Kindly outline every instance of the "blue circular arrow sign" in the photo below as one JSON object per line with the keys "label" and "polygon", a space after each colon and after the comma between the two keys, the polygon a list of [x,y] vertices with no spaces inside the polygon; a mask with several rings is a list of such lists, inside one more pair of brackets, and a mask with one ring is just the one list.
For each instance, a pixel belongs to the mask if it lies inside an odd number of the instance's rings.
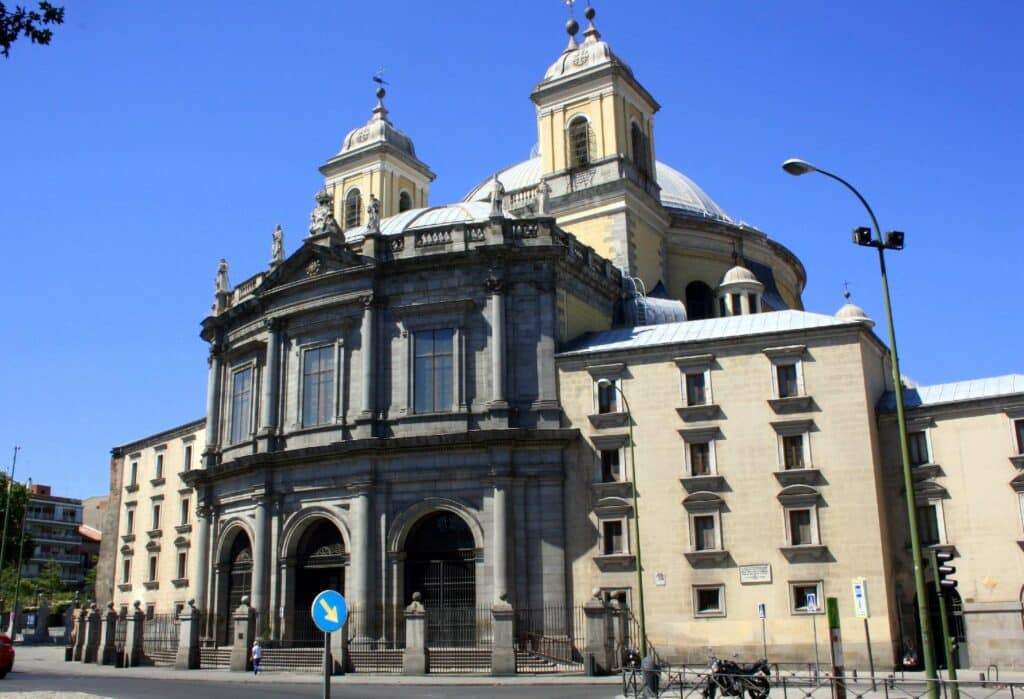
{"label": "blue circular arrow sign", "polygon": [[324,590],[315,597],[312,604],[311,612],[314,623],[322,631],[326,633],[332,633],[340,631],[345,624],[348,614],[347,604],[343,596],[335,590]]}

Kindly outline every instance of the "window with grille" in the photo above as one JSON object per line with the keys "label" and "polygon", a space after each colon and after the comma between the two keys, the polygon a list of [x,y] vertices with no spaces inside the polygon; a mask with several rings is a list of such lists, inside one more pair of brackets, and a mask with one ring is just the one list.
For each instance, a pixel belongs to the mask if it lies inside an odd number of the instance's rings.
{"label": "window with grille", "polygon": [[794,546],[810,545],[815,543],[812,514],[811,509],[792,509],[788,512],[790,535],[790,544]]}
{"label": "window with grille", "polygon": [[138,468],[138,461],[132,461],[130,467],[130,478],[129,485],[133,486],[137,484]]}
{"label": "window with grille", "polygon": [[189,471],[191,468],[193,450],[193,446],[190,444],[184,447],[183,467],[183,471]]}
{"label": "window with grille", "polygon": [[820,612],[823,606],[821,582],[813,582],[811,583],[791,583],[791,591],[792,611],[795,613],[813,613]]}
{"label": "window with grille", "polygon": [[712,474],[710,454],[710,442],[695,442],[689,444],[690,464],[690,475],[695,476],[706,476]]}
{"label": "window with grille", "polygon": [[610,520],[602,522],[603,555],[610,555],[625,553],[625,545],[623,527],[623,522],[619,520]]}
{"label": "window with grille", "polygon": [[717,549],[716,524],[714,515],[709,514],[707,515],[697,515],[693,516],[692,521],[694,532],[694,550],[699,551],[708,551]]}
{"label": "window with grille", "polygon": [[603,483],[617,482],[622,480],[620,457],[621,449],[603,449],[600,451],[601,463],[601,477]]}
{"label": "window with grille", "polygon": [[348,192],[345,201],[345,210],[344,217],[346,230],[351,228],[358,227],[361,222],[362,205],[361,204],[361,192],[357,189],[353,189]]}
{"label": "window with grille", "polygon": [[453,407],[453,358],[454,330],[449,328],[416,332],[414,336],[414,408],[416,413],[424,413],[450,411]]}
{"label": "window with grille", "polygon": [[923,430],[908,433],[907,437],[910,460],[912,466],[919,466],[930,463],[930,457],[928,445],[927,433]]}
{"label": "window with grille", "polygon": [[694,591],[695,607],[695,614],[698,616],[716,616],[724,614],[724,587],[715,585],[717,586],[706,586],[696,587]]}
{"label": "window with grille", "polygon": [[778,398],[794,397],[799,395],[799,386],[797,365],[794,363],[778,364],[776,369],[778,392]]}
{"label": "window with grille", "polygon": [[335,353],[333,345],[305,350],[303,354],[303,396],[302,423],[304,427],[326,424],[332,421],[334,416],[334,391]]}
{"label": "window with grille", "polygon": [[130,582],[131,574],[131,559],[127,558],[123,560],[122,569],[122,583],[127,584]]}
{"label": "window with grille", "polygon": [[806,468],[804,443],[805,435],[800,434],[796,435],[788,435],[782,437],[785,470],[801,469]]}
{"label": "window with grille", "polygon": [[190,513],[189,508],[190,502],[188,498],[184,498],[181,502],[180,517],[180,523],[184,525],[189,523]]}
{"label": "window with grille", "polygon": [[152,525],[151,529],[155,530],[160,528],[161,510],[161,505],[157,503],[152,505]]}
{"label": "window with grille", "polygon": [[132,534],[134,531],[134,518],[135,513],[133,509],[130,508],[126,510],[126,534]]}
{"label": "window with grille", "polygon": [[686,382],[687,404],[689,406],[707,405],[707,401],[706,380],[704,372],[686,374]]}
{"label": "window with grille", "polygon": [[151,582],[157,580],[158,560],[157,555],[152,555],[149,559],[149,573],[148,580]]}
{"label": "window with grille", "polygon": [[571,167],[585,167],[589,165],[591,160],[589,142],[590,138],[588,121],[582,117],[577,117],[571,123],[569,127],[569,135]]}
{"label": "window with grille", "polygon": [[925,546],[932,546],[942,543],[942,539],[938,514],[938,505],[934,503],[917,506],[918,530],[920,543]]}
{"label": "window with grille", "polygon": [[235,372],[232,374],[230,437],[231,443],[238,443],[248,439],[251,433],[253,368],[249,367]]}
{"label": "window with grille", "polygon": [[164,456],[163,452],[156,455],[155,478],[158,479],[163,478]]}
{"label": "window with grille", "polygon": [[177,579],[185,579],[187,576],[187,553],[183,551],[178,553],[177,562]]}

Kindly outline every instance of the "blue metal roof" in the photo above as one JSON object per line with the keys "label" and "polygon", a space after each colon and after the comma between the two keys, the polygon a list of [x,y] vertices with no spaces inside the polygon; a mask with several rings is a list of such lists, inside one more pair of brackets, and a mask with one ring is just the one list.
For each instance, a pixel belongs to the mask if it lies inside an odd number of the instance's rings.
{"label": "blue metal roof", "polygon": [[585,335],[572,342],[558,356],[562,357],[612,351],[624,351],[650,347],[797,330],[827,327],[857,325],[857,322],[839,319],[833,316],[802,311],[787,310],[729,317],[678,322],[649,326],[619,328]]}
{"label": "blue metal roof", "polygon": [[[929,386],[908,387],[904,389],[904,407],[909,408],[927,407],[952,403],[985,399],[1016,394],[1024,394],[1024,374],[1011,374],[996,377],[982,378]],[[895,394],[891,391],[884,394],[878,404],[878,410],[885,412],[893,412],[896,408]]]}

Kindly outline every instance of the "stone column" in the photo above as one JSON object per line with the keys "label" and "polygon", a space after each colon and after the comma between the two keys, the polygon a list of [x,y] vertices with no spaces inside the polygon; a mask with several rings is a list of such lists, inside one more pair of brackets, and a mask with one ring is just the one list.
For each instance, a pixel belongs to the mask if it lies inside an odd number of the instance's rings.
{"label": "stone column", "polygon": [[370,522],[370,497],[371,483],[362,483],[352,487],[353,497],[350,509],[350,520],[352,541],[351,562],[352,579],[351,600],[354,607],[362,613],[356,614],[354,633],[356,639],[365,639],[370,631],[367,624],[374,601],[370,586],[372,540]]}
{"label": "stone column", "polygon": [[268,332],[263,377],[261,404],[261,434],[272,436],[276,433],[279,383],[280,331],[280,319],[266,319],[265,324]]}
{"label": "stone column", "polygon": [[85,641],[82,659],[83,663],[96,663],[97,659],[99,647],[102,616],[94,602],[90,607],[86,621]]}
{"label": "stone column", "polygon": [[508,599],[508,543],[507,524],[508,520],[507,509],[507,481],[503,479],[495,479],[492,504],[493,516],[493,555],[492,559],[494,599],[495,603]]}
{"label": "stone column", "polygon": [[83,657],[83,651],[86,639],[86,624],[89,612],[88,608],[83,608],[77,611],[75,622],[75,639],[72,659],[75,661],[81,661]]}
{"label": "stone column", "polygon": [[503,596],[492,606],[493,626],[491,668],[491,674],[495,676],[515,675],[516,671],[516,663],[514,643],[514,609]]}
{"label": "stone column", "polygon": [[267,510],[268,506],[267,497],[261,494],[256,496],[256,501],[253,548],[253,562],[251,586],[252,594],[252,605],[254,612],[262,621],[266,620],[266,573],[268,565],[268,549],[267,545],[268,533]]}
{"label": "stone column", "polygon": [[253,609],[249,605],[249,597],[243,597],[239,606],[232,613],[233,628],[232,649],[230,659],[230,671],[244,672],[252,669],[250,654],[250,650],[255,633],[254,628],[255,622]]}
{"label": "stone column", "polygon": [[73,661],[73,651],[75,635],[75,617],[76,607],[70,604],[65,610],[63,615],[64,625],[64,630],[63,641],[65,645],[65,661]]}
{"label": "stone column", "polygon": [[143,641],[145,614],[140,608],[141,602],[136,600],[133,604],[133,610],[128,613],[126,620],[125,650],[124,667],[134,667],[139,666],[144,662]]}
{"label": "stone column", "polygon": [[38,644],[49,643],[50,639],[48,625],[48,621],[50,612],[48,602],[44,599],[39,606],[36,613],[36,624],[33,632],[32,641]]}
{"label": "stone column", "polygon": [[193,576],[191,581],[196,603],[201,611],[212,612],[214,605],[208,603],[209,561],[209,550],[210,528],[209,519],[211,507],[204,503],[196,507],[195,528],[192,558]]}
{"label": "stone column", "polygon": [[363,309],[363,314],[361,326],[361,347],[362,361],[361,386],[362,396],[360,417],[364,419],[372,419],[375,409],[375,337],[375,304],[373,296],[367,296],[362,299]]}
{"label": "stone column", "polygon": [[220,349],[216,344],[212,344],[208,360],[209,371],[208,375],[207,410],[206,432],[205,433],[206,445],[205,449],[206,453],[214,452],[219,444],[219,411],[221,400],[221,374],[222,360]]}
{"label": "stone column", "polygon": [[99,654],[98,663],[104,665],[116,665],[115,646],[115,638],[118,620],[117,612],[114,611],[112,601],[106,605],[103,615],[99,647]]}
{"label": "stone column", "polygon": [[610,673],[613,667],[614,653],[609,637],[609,620],[608,609],[600,595],[600,591],[595,589],[593,596],[584,606],[585,625],[584,648],[585,669],[588,675],[598,675]]}
{"label": "stone column", "polygon": [[505,307],[504,290],[502,281],[492,276],[488,279],[486,287],[491,295],[490,303],[491,307],[491,344],[492,386],[491,407],[506,407],[505,380],[506,369],[505,364]]}
{"label": "stone column", "polygon": [[193,598],[179,617],[180,622],[179,629],[179,639],[177,653],[175,661],[175,669],[200,669],[200,632],[203,614],[196,606]]}
{"label": "stone column", "polygon": [[403,657],[403,674],[410,675],[423,675],[429,673],[429,658],[425,636],[425,609],[421,601],[421,595],[418,591],[412,594],[412,602],[405,610],[406,638],[406,645]]}

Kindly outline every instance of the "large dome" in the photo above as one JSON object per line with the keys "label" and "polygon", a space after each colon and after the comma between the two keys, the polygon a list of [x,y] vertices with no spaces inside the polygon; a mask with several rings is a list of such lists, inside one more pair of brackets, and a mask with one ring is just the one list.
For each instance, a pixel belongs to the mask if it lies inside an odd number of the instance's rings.
{"label": "large dome", "polygon": [[[657,182],[660,188],[660,198],[663,206],[690,214],[730,223],[733,221],[725,211],[692,180],[677,170],[659,161],[656,165]],[[505,169],[497,175],[507,193],[536,186],[540,182],[542,170],[541,157],[535,157]],[[490,197],[493,179],[489,177],[467,194],[463,201],[487,201]]]}

